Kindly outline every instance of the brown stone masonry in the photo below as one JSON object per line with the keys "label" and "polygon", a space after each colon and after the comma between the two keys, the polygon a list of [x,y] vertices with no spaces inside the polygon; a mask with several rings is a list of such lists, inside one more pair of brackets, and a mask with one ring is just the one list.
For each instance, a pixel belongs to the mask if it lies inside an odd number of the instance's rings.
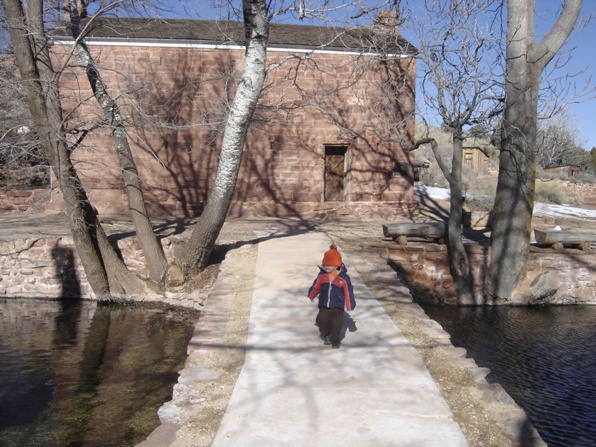
{"label": "brown stone masonry", "polygon": [[[307,218],[334,215],[355,215],[394,216],[413,212],[412,175],[394,173],[396,164],[411,166],[413,154],[404,151],[395,138],[395,128],[409,145],[413,138],[414,112],[415,59],[411,56],[386,57],[337,50],[307,54],[296,50],[268,51],[268,64],[279,66],[270,72],[249,132],[230,216],[244,217],[259,216],[295,216]],[[235,47],[214,47],[164,44],[138,45],[132,42],[106,45],[99,41],[89,45],[113,98],[117,98],[128,123],[129,135],[151,216],[196,216],[201,212],[214,177],[227,109],[234,96],[236,82],[243,67],[244,49]],[[89,134],[74,154],[77,169],[99,213],[120,214],[127,211],[123,186],[109,129],[105,128]],[[104,120],[83,74],[74,58],[61,77],[60,86],[71,129],[82,130]],[[328,195],[327,158],[341,156],[335,196]],[[70,50],[69,44],[57,44],[51,49],[56,65],[61,64]]]}
{"label": "brown stone masonry", "polygon": [[[596,304],[596,258],[592,253],[573,249],[555,250],[532,247],[527,267],[527,277],[517,289],[509,302],[487,303],[488,304],[515,304],[519,305],[536,304]],[[428,244],[401,246],[396,244],[389,247],[387,256],[401,275],[405,277],[414,294],[427,301],[439,304],[459,304],[450,272],[446,245]],[[474,294],[477,304],[485,304],[483,284],[489,257],[489,246],[477,244],[467,244],[466,246],[475,281]]]}
{"label": "brown stone masonry", "polygon": [[[0,240],[0,298],[72,298],[95,299],[77,255],[71,237],[67,236],[45,237]],[[200,309],[207,297],[207,291],[197,290],[187,293],[183,290],[171,290],[170,292],[162,294],[156,292],[145,297],[144,302],[158,302]],[[134,236],[118,240],[118,246],[121,251],[129,269],[142,277],[148,278],[148,273],[140,247]],[[166,237],[161,240],[167,258],[171,262],[173,254],[173,247],[178,241],[178,237]]]}

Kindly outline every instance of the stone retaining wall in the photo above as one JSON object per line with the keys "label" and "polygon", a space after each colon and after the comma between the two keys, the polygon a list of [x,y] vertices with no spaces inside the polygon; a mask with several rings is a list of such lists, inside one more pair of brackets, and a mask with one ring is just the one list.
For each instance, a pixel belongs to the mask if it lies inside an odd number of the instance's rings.
{"label": "stone retaining wall", "polygon": [[77,290],[82,298],[92,298],[93,294],[86,280],[85,274],[76,255],[71,238],[49,238],[6,240],[0,240],[0,295],[6,297],[45,297],[56,298],[69,296]]}
{"label": "stone retaining wall", "polygon": [[[528,271],[526,278],[516,290],[509,302],[491,302],[487,304],[596,304],[596,258],[592,252],[572,249],[557,250],[532,247],[527,267]],[[446,245],[428,244],[400,246],[396,245],[388,248],[387,257],[406,282],[415,295],[439,304],[461,304],[455,291],[453,279],[450,272]],[[474,278],[474,299],[476,304],[484,304],[484,279],[487,271],[490,251],[488,245],[474,244],[465,244]]]}
{"label": "stone retaining wall", "polygon": [[[24,239],[0,240],[0,297],[48,298],[79,297],[86,299],[95,299],[94,295],[87,281],[85,273],[78,257],[71,237],[42,237]],[[144,279],[150,276],[136,237],[128,237],[117,242],[129,269]],[[199,308],[206,297],[197,292],[190,296],[175,291],[165,296],[157,293],[153,296],[146,296],[145,301],[163,301],[167,298],[169,304]],[[168,260],[171,263],[173,256],[174,238],[164,238],[161,241]]]}
{"label": "stone retaining wall", "polygon": [[[94,297],[76,253],[71,237],[42,237],[0,241],[0,297],[46,297],[53,298],[76,296],[90,299]],[[528,275],[509,302],[492,304],[596,304],[596,258],[593,253],[570,249],[559,250],[532,248],[528,265]],[[458,304],[459,300],[455,292],[453,280],[450,274],[446,247],[442,245],[428,244],[389,247],[385,256],[401,274],[414,294],[429,299],[435,303]],[[467,248],[475,280],[474,296],[477,304],[484,304],[484,290],[483,283],[488,264],[489,246],[468,243]],[[149,277],[144,259],[136,238],[130,237],[117,241],[129,268],[143,278]],[[188,298],[173,292],[166,297],[170,303],[173,299],[177,304],[198,307],[204,298]],[[179,242],[177,238],[163,238],[162,243],[169,261],[173,260],[173,246]],[[164,296],[154,296],[146,300],[161,300]]]}

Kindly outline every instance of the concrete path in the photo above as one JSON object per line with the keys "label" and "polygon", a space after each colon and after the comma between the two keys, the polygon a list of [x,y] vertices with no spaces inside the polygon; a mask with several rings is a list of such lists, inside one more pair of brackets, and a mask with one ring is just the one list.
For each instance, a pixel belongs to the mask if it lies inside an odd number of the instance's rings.
{"label": "concrete path", "polygon": [[339,351],[323,345],[314,322],[317,311],[316,302],[311,303],[305,295],[316,275],[323,255],[331,243],[324,234],[309,234],[271,239],[259,244],[255,283],[245,361],[213,445],[218,446],[268,447],[273,446],[363,446],[460,447],[468,444],[420,357],[386,313],[344,256],[344,260],[354,285],[357,307],[344,321],[345,337]]}

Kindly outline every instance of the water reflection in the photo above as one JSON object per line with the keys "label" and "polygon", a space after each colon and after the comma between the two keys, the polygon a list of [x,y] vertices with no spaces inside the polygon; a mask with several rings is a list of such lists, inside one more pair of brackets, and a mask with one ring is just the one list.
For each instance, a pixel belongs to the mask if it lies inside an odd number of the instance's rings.
{"label": "water reflection", "polygon": [[157,412],[160,405],[171,399],[172,388],[186,359],[186,348],[198,316],[196,312],[182,310],[131,306],[98,306],[94,303],[65,299],[57,301],[19,300],[0,300],[0,446],[120,446],[135,445],[146,437],[159,423]]}
{"label": "water reflection", "polygon": [[424,305],[427,315],[438,322],[451,336],[452,343],[456,346],[465,348],[470,356],[480,365],[492,369],[487,380],[498,382],[525,411],[535,427],[549,447],[592,447],[596,445],[596,306],[498,307],[464,308],[454,306],[442,307]]}

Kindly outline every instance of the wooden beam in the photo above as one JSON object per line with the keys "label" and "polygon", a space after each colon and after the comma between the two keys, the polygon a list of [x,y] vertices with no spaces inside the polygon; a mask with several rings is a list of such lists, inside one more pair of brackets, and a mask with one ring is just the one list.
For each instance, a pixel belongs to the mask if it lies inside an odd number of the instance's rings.
{"label": "wooden beam", "polygon": [[390,237],[400,245],[407,245],[408,241],[408,237],[422,237],[436,240],[440,244],[444,243],[447,232],[447,225],[443,222],[425,222],[421,223],[406,223],[384,224],[383,227],[383,233],[385,237]]}
{"label": "wooden beam", "polygon": [[563,244],[578,245],[583,250],[588,250],[590,247],[590,243],[596,242],[596,233],[560,231],[550,231],[534,230],[536,242],[541,245],[551,245],[557,248],[562,248]]}
{"label": "wooden beam", "polygon": [[385,237],[412,236],[422,236],[436,238],[442,237],[446,235],[447,227],[444,222],[425,222],[421,223],[405,223],[383,224],[383,232]]}

